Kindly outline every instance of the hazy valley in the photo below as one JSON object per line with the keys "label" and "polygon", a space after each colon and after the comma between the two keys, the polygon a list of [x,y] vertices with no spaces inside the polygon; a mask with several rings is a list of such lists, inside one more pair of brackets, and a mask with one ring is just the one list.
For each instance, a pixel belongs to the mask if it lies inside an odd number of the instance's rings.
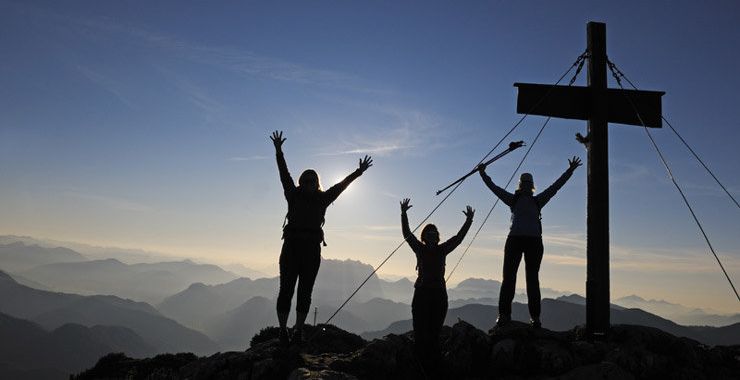
{"label": "hazy valley", "polygon": [[[59,247],[29,238],[6,237],[0,237],[0,297],[0,352],[8,352],[9,364],[0,364],[0,376],[36,373],[53,379],[92,366],[99,357],[108,352],[123,352],[132,357],[143,357],[166,352],[191,352],[201,355],[248,348],[251,338],[262,329],[275,324],[275,299],[278,288],[278,277],[246,278],[212,264],[197,263],[191,260],[126,262],[115,258],[115,249],[109,258],[99,253],[92,258],[67,247]],[[722,315],[671,303],[630,296],[613,300],[611,323],[645,325],[711,345],[740,344],[740,315]],[[406,278],[390,282],[374,275],[346,306],[330,322],[367,339],[379,338],[389,333],[405,333],[411,329],[411,300],[414,284]],[[323,260],[314,292],[309,322],[323,323],[373,269],[370,265],[355,261]],[[470,278],[449,289],[450,308],[445,324],[450,325],[463,320],[484,331],[493,325],[497,313],[496,300],[501,283],[495,280]],[[561,332],[585,323],[585,299],[575,294],[543,288],[543,327]],[[514,319],[527,320],[526,298],[519,290],[513,312]],[[67,360],[70,352],[82,353]]]}

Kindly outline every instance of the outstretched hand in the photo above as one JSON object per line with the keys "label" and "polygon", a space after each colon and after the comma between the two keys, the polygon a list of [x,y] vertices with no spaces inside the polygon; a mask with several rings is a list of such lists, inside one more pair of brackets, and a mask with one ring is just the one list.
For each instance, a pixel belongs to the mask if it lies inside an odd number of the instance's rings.
{"label": "outstretched hand", "polygon": [[359,160],[359,170],[362,172],[366,171],[368,168],[372,166],[372,159],[371,157],[366,155],[364,158]]}
{"label": "outstretched hand", "polygon": [[571,159],[569,159],[569,169],[573,171],[574,170],[578,167],[582,165],[581,159],[579,157],[575,156]]}
{"label": "outstretched hand", "polygon": [[410,200],[409,198],[404,198],[400,203],[401,208],[402,212],[405,212],[413,206],[409,204]]}
{"label": "outstretched hand", "polygon": [[282,144],[286,141],[286,138],[283,138],[283,132],[281,131],[274,131],[270,137],[274,145],[276,150],[282,149],[281,148]]}
{"label": "outstretched hand", "polygon": [[471,219],[473,218],[475,211],[475,210],[471,208],[472,207],[468,205],[467,207],[466,205],[466,210],[463,211],[463,214],[467,217],[465,218]]}

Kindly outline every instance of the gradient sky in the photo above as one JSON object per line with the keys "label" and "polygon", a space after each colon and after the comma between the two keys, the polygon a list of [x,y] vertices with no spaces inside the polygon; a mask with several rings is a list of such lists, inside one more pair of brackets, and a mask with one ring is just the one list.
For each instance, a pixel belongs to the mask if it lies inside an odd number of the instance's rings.
{"label": "gradient sky", "polygon": [[[0,1],[0,233],[145,249],[219,263],[237,262],[275,274],[280,245],[280,228],[286,211],[268,134],[282,129],[288,138],[284,148],[294,178],[309,166],[319,171],[325,189],[353,170],[362,154],[372,154],[376,164],[327,211],[325,258],[349,258],[376,265],[400,242],[399,199],[412,197],[411,223],[415,225],[439,200],[433,192],[471,168],[517,120],[514,82],[553,83],[584,50],[587,21],[606,22],[609,57],[641,88],[664,91],[663,112],[738,199],[740,192],[738,137],[740,70],[740,5],[734,1],[565,1],[368,1],[224,2],[218,6],[206,1]],[[740,312],[740,306],[640,126],[610,126],[612,297],[633,294],[727,312]],[[541,274],[542,287],[585,293],[585,170],[581,168],[543,211],[546,249]],[[740,282],[740,212],[667,129],[653,131],[731,276]],[[542,189],[562,173],[571,155],[587,156],[572,136],[585,130],[585,122],[553,119],[524,165]],[[469,277],[500,278],[503,242],[507,232],[509,211],[498,206],[450,283]],[[474,231],[495,199],[475,175],[432,218],[445,239],[455,233],[465,219],[460,212],[467,203],[477,209]],[[380,270],[380,276],[415,276],[413,255],[405,246]],[[488,173],[502,186],[522,156],[522,149],[491,166]],[[530,141],[545,119],[530,116],[510,139]],[[450,269],[473,234],[447,260]],[[576,83],[585,85],[585,72]]]}

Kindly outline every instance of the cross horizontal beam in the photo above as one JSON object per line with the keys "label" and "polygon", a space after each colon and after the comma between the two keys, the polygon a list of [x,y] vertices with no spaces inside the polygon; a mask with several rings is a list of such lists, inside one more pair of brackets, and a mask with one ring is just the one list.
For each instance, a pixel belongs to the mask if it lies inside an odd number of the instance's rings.
{"label": "cross horizontal beam", "polygon": [[[514,86],[518,88],[517,107],[517,113],[556,117],[569,119],[588,120],[592,117],[593,102],[595,98],[593,91],[599,91],[588,87],[533,84],[525,83],[515,83]],[[658,91],[626,90],[617,89],[606,89],[606,99],[608,111],[607,122],[631,125],[643,126],[629,100],[631,100],[647,127],[662,128],[662,96],[666,92]]]}

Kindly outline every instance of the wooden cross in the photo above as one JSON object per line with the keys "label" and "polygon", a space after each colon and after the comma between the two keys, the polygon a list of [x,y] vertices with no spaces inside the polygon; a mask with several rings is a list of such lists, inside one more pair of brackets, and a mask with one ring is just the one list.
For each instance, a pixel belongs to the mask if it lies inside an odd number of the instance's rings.
{"label": "wooden cross", "polygon": [[[587,331],[591,338],[606,336],[610,325],[609,260],[609,233],[608,122],[633,125],[661,128],[661,97],[665,92],[612,89],[607,88],[606,27],[604,23],[590,22],[587,25],[588,87],[514,83],[518,89],[517,112],[522,113],[588,121],[588,135],[582,142],[586,145],[588,153],[587,176],[587,254],[586,311]],[[639,112],[643,122],[638,119],[635,107]]]}

